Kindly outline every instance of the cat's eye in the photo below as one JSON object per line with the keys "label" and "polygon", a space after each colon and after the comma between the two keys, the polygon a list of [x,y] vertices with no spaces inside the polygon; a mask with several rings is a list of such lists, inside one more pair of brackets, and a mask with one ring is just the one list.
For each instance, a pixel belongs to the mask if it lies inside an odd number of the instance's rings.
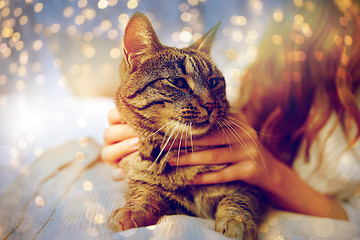
{"label": "cat's eye", "polygon": [[187,87],[187,83],[185,79],[183,78],[170,78],[167,80],[175,86],[179,88],[185,88]]}
{"label": "cat's eye", "polygon": [[219,78],[212,78],[208,80],[208,85],[210,89],[212,89],[219,85],[220,80],[223,80]]}

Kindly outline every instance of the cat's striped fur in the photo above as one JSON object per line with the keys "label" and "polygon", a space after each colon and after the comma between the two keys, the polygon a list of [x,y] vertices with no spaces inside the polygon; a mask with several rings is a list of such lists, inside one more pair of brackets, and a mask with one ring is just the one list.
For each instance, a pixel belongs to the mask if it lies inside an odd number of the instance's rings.
{"label": "cat's striped fur", "polygon": [[[189,183],[197,174],[221,169],[225,166],[199,166],[171,167],[168,162],[177,158],[179,154],[194,151],[192,142],[193,138],[203,137],[217,127],[221,129],[235,129],[227,118],[228,104],[225,94],[225,82],[223,76],[210,59],[209,54],[218,25],[211,30],[188,48],[180,49],[163,46],[159,41],[148,19],[142,14],[136,13],[129,21],[124,34],[124,58],[120,68],[121,82],[116,99],[118,109],[129,124],[133,126],[140,138],[139,151],[121,160],[120,165],[127,175],[129,186],[129,192],[126,198],[126,204],[113,213],[109,220],[110,225],[115,231],[155,224],[161,216],[168,214],[185,213],[202,217],[215,219],[216,230],[230,237],[253,239],[257,239],[257,224],[266,207],[266,202],[260,190],[241,182],[202,186],[194,186]],[[176,139],[180,144],[175,150],[166,151],[172,147]]]}

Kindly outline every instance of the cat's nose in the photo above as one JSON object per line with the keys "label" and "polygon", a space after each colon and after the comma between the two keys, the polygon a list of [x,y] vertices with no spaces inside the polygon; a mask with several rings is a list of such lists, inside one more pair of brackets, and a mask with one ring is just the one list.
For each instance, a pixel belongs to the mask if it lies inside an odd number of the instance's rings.
{"label": "cat's nose", "polygon": [[206,103],[204,107],[206,110],[209,116],[210,116],[214,109],[215,109],[216,105],[216,103],[214,102],[212,103]]}

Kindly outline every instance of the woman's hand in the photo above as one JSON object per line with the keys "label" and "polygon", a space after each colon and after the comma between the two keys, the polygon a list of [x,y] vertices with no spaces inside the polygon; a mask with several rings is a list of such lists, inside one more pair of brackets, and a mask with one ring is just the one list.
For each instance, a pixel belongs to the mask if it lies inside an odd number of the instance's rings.
{"label": "woman's hand", "polygon": [[128,125],[125,122],[116,109],[111,109],[108,115],[109,126],[104,132],[104,146],[101,154],[104,161],[111,164],[117,164],[125,156],[138,150],[138,146],[139,138],[135,136],[134,130]]}
{"label": "woman's hand", "polygon": [[242,114],[230,115],[230,119],[222,124],[223,133],[217,132],[213,135],[200,140],[194,141],[194,144],[200,146],[225,146],[217,148],[186,154],[177,159],[173,159],[172,164],[180,166],[187,165],[210,164],[219,164],[228,163],[229,166],[219,171],[207,173],[199,175],[194,179],[193,183],[198,185],[219,183],[240,180],[258,186],[267,192],[274,205],[282,209],[307,215],[347,220],[347,214],[339,203],[330,197],[317,192],[308,185],[289,167],[274,157],[266,148],[262,146],[255,131],[250,128]]}
{"label": "woman's hand", "polygon": [[193,182],[195,184],[210,184],[242,180],[255,185],[262,186],[271,177],[274,158],[269,158],[267,150],[262,146],[255,131],[251,128],[242,114],[232,114],[229,119],[224,121],[221,126],[222,131],[218,131],[213,134],[203,139],[193,141],[194,145],[201,146],[224,146],[222,147],[182,155],[179,159],[173,159],[171,164],[175,166],[207,164],[221,164],[228,163],[229,166],[219,171],[198,175]]}

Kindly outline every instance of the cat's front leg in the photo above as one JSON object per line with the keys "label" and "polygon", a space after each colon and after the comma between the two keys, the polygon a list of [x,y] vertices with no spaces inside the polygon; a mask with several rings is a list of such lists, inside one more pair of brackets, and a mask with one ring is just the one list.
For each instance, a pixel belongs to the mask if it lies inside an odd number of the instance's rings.
{"label": "cat's front leg", "polygon": [[147,226],[156,224],[162,216],[167,214],[170,210],[170,204],[162,197],[156,193],[157,191],[151,186],[143,184],[145,185],[129,185],[129,193],[127,196],[125,205],[114,211],[111,215],[108,220],[108,224],[110,228],[114,231],[123,231],[128,229]]}
{"label": "cat's front leg", "polygon": [[257,224],[262,214],[265,210],[266,206],[265,200],[259,198],[259,196],[255,196],[252,194],[246,194],[236,194],[225,197],[219,202],[215,215],[215,230],[229,237],[234,238],[248,240],[253,240],[258,239],[258,228]]}

